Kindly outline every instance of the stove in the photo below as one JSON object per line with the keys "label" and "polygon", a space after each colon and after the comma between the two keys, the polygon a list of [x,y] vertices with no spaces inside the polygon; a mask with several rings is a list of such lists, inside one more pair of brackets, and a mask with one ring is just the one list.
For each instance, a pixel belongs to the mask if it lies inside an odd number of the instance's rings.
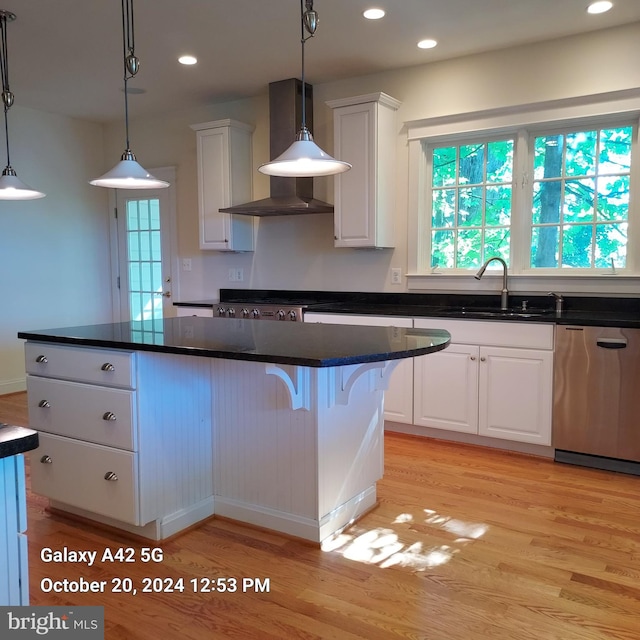
{"label": "stove", "polygon": [[287,321],[303,321],[304,310],[315,301],[298,299],[290,299],[285,302],[277,300],[262,299],[254,301],[250,300],[234,301],[221,301],[214,309],[214,316],[258,320]]}

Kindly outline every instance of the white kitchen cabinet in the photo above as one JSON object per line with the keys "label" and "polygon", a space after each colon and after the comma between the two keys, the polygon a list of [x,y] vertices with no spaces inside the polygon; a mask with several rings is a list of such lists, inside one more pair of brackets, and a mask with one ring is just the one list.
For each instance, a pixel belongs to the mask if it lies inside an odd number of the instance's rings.
{"label": "white kitchen cabinet", "polygon": [[334,176],[334,205],[335,247],[372,248],[395,247],[396,146],[398,134],[396,120],[396,112],[401,102],[381,92],[326,102],[333,109],[334,129],[334,156],[353,165],[350,171]]}
{"label": "white kitchen cabinet", "polygon": [[198,307],[176,306],[176,317],[191,317],[195,316],[200,317],[213,317],[213,307]]}
{"label": "white kitchen cabinet", "polygon": [[254,217],[221,213],[219,209],[250,201],[252,197],[252,126],[232,120],[227,119],[197,124],[190,127],[196,131],[197,141],[198,190],[200,248],[221,251],[254,251]]}
{"label": "white kitchen cabinet", "polygon": [[[154,540],[163,539],[213,514],[212,443],[210,418],[211,394],[209,359],[195,357],[27,342],[25,347],[30,424],[40,432],[40,446],[31,455],[31,479],[33,492],[49,497],[52,507],[120,528]],[[161,334],[150,332],[149,340],[162,339]]]}
{"label": "white kitchen cabinet", "polygon": [[446,329],[452,336],[452,344],[445,350],[428,357],[415,358],[415,424],[429,427],[542,445],[551,445],[551,427],[553,364],[553,324],[480,322],[465,320],[445,320],[430,318],[414,319],[414,326]]}
{"label": "white kitchen cabinet", "polygon": [[[407,358],[399,362],[391,375],[389,386],[384,395],[384,418],[391,421],[408,424],[413,423],[413,358]],[[339,314],[327,314],[308,312],[304,315],[304,322],[317,322],[333,324],[344,324],[365,326],[412,327],[413,323],[412,319],[404,317]],[[429,358],[438,354],[430,354]]]}

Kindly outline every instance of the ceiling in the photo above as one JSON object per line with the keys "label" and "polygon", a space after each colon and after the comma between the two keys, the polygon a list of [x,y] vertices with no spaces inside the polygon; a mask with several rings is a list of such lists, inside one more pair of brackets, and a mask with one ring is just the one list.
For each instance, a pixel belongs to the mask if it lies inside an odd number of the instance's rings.
{"label": "ceiling", "polygon": [[[314,6],[320,17],[316,36],[305,47],[307,80],[313,84],[460,56],[640,21],[639,0],[615,0],[615,7],[605,15],[586,14],[587,0],[315,0]],[[136,52],[142,67],[129,86],[146,92],[130,96],[130,111],[133,118],[266,93],[268,83],[300,75],[300,0],[135,0]],[[18,105],[101,122],[123,118],[121,1],[113,0],[0,0],[0,8],[14,12],[18,18],[8,26],[10,85]],[[364,20],[362,10],[372,6],[384,7],[388,15],[380,21]],[[180,66],[175,59],[184,52],[196,55],[200,63],[192,67]],[[417,49],[416,41],[429,37],[440,41],[434,50]]]}

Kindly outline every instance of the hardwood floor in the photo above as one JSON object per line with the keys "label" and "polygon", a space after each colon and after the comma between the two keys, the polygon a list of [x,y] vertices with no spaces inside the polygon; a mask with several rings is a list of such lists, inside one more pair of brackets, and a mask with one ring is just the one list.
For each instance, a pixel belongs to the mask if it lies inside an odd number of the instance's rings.
{"label": "hardwood floor", "polygon": [[[391,434],[385,437],[385,476],[378,486],[380,505],[321,549],[306,543],[216,518],[161,545],[163,561],[146,563],[140,561],[142,547],[153,546],[45,512],[46,499],[28,494],[30,589],[32,605],[104,605],[107,640],[155,640],[159,638],[325,639],[526,640],[639,640],[640,629],[640,478],[554,463],[548,460],[463,445]],[[108,592],[84,594],[43,593],[40,582],[47,577],[56,580],[104,580]],[[95,565],[45,563],[40,556],[42,548],[98,551]],[[0,421],[27,424],[25,394],[0,397]],[[141,593],[144,578],[184,579],[184,592]],[[136,563],[110,563],[101,560],[105,549],[134,548]],[[114,578],[132,577],[138,595],[111,592]],[[237,578],[235,592],[194,593],[193,583],[201,589],[214,583],[232,588]],[[249,584],[243,593],[243,578],[260,580]]]}

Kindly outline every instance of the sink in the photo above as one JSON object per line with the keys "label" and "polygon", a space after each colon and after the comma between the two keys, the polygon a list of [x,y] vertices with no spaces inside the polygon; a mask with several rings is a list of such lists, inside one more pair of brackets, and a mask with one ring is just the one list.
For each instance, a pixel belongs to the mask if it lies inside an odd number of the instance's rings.
{"label": "sink", "polygon": [[475,308],[458,307],[443,308],[443,312],[450,312],[451,315],[460,316],[495,318],[512,318],[516,319],[521,318],[523,319],[549,316],[553,314],[553,310],[526,309],[528,310],[514,309],[502,310],[498,309]]}

